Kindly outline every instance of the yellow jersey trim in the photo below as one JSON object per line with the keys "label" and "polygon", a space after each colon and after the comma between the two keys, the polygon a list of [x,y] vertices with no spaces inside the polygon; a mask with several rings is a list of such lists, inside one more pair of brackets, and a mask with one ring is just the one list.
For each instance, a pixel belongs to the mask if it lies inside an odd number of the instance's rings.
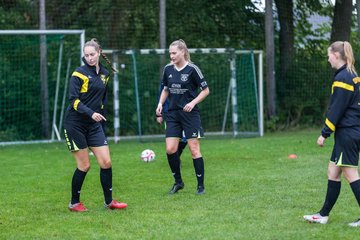
{"label": "yellow jersey trim", "polygon": [[325,123],[332,131],[335,131],[335,126],[330,120],[326,118]]}
{"label": "yellow jersey trim", "polygon": [[334,88],[337,87],[342,88],[346,90],[352,91],[353,93],[354,89],[354,86],[343,82],[335,81],[332,86],[332,93],[334,92]]}
{"label": "yellow jersey trim", "polygon": [[73,147],[74,149],[71,151],[79,151],[79,149],[75,143],[76,142],[72,141]]}
{"label": "yellow jersey trim", "polygon": [[360,77],[357,77],[353,78],[354,85],[355,84],[356,84],[360,82]]}
{"label": "yellow jersey trim", "polygon": [[83,83],[80,90],[80,93],[83,93],[88,91],[89,79],[88,77],[79,72],[75,72],[77,71],[73,72],[72,76],[75,76],[81,79],[82,81],[83,79]]}
{"label": "yellow jersey trim", "polygon": [[74,102],[73,108],[77,111],[78,105],[80,102],[79,98],[78,100],[77,98]]}

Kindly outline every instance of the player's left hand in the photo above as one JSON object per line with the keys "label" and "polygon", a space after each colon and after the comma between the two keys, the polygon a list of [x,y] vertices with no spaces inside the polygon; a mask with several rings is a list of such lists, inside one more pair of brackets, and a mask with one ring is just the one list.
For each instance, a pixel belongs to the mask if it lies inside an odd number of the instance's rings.
{"label": "player's left hand", "polygon": [[195,105],[191,102],[187,104],[186,104],[183,109],[183,111],[187,112],[191,112]]}
{"label": "player's left hand", "polygon": [[94,114],[93,112],[92,119],[95,120],[96,122],[105,121],[106,121],[106,118],[102,115],[99,113],[95,112]]}

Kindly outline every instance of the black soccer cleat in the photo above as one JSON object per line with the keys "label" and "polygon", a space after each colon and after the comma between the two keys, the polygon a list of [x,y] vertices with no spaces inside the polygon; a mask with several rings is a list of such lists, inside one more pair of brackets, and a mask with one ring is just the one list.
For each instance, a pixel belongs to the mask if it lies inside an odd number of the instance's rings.
{"label": "black soccer cleat", "polygon": [[197,187],[197,191],[196,194],[201,195],[205,193],[205,189],[204,186],[200,185]]}
{"label": "black soccer cleat", "polygon": [[169,194],[174,194],[178,192],[180,190],[184,188],[184,183],[182,182],[180,183],[175,183],[169,192]]}

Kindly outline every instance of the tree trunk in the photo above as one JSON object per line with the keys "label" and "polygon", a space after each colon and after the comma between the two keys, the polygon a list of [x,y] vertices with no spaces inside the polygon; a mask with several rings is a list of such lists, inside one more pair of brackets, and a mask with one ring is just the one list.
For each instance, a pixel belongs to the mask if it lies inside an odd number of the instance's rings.
{"label": "tree trunk", "polygon": [[336,0],[334,10],[334,14],[332,26],[331,37],[331,42],[340,41],[349,41],[350,37],[352,17],[352,8],[353,10],[352,0]]}
{"label": "tree trunk", "polygon": [[[160,48],[163,49],[167,48],[166,44],[166,0],[160,0],[159,3],[160,7],[158,8],[160,9],[159,14],[159,19],[160,23],[159,30],[160,36],[159,34],[160,44]],[[163,54],[165,55],[160,55],[160,63],[159,73],[160,79],[163,69],[163,68],[166,62],[167,54]]]}
{"label": "tree trunk", "polygon": [[266,0],[265,11],[265,30],[266,52],[266,74],[267,96],[267,110],[268,118],[273,118],[276,114],[276,89],[275,72],[274,65],[275,67],[274,58],[275,54],[274,39],[274,34],[273,11],[273,0]]}
{"label": "tree trunk", "polygon": [[358,40],[360,39],[360,0],[356,0],[356,4],[357,20],[357,26]]}
{"label": "tree trunk", "polygon": [[[40,72],[41,88],[41,92],[42,106],[41,104],[42,112],[41,118],[42,122],[42,131],[43,135],[46,139],[50,139],[50,133],[49,112],[48,89],[47,58],[47,50],[46,35],[40,35]],[[45,0],[39,0],[39,8],[40,30],[46,30]]]}
{"label": "tree trunk", "polygon": [[160,4],[159,18],[160,22],[160,30],[159,28],[160,36],[160,48],[166,48],[166,0],[160,0],[159,4]]}
{"label": "tree trunk", "polygon": [[280,80],[285,81],[289,67],[292,65],[293,57],[295,52],[294,45],[294,36],[293,13],[293,0],[284,1],[282,0],[275,0],[276,7],[277,7],[280,26],[280,36],[279,40],[280,58]]}

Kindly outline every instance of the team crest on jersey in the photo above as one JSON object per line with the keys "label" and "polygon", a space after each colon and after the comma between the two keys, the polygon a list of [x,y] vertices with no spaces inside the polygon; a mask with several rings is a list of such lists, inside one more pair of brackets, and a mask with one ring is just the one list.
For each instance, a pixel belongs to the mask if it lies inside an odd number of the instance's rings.
{"label": "team crest on jersey", "polygon": [[100,75],[100,77],[104,85],[106,84],[107,80],[105,75]]}
{"label": "team crest on jersey", "polygon": [[187,74],[181,74],[181,81],[186,82],[188,80],[188,76],[190,75]]}

